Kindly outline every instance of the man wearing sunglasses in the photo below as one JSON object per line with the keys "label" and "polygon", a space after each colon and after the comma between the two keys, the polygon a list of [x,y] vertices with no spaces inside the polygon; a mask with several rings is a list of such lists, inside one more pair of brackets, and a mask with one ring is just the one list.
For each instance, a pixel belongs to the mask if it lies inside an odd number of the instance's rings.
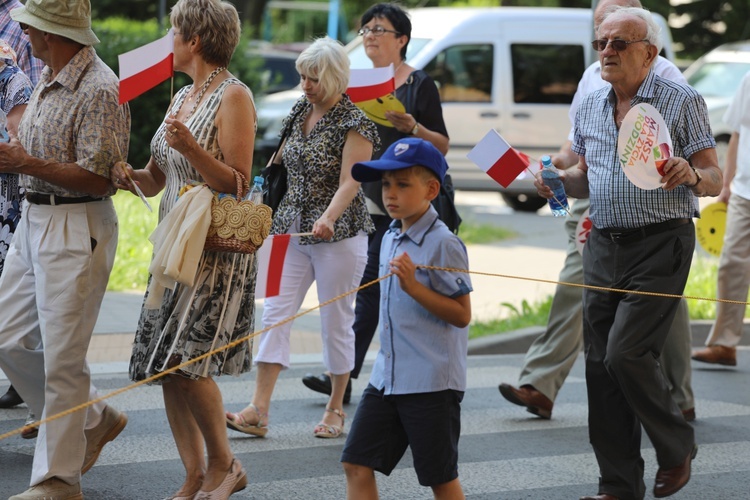
{"label": "man wearing sunglasses", "polygon": [[[590,198],[593,228],[583,253],[584,284],[592,286],[682,295],[687,278],[695,243],[695,231],[691,219],[698,215],[696,196],[716,196],[723,185],[705,102],[693,88],[660,78],[651,70],[660,50],[659,28],[647,11],[636,8],[618,8],[605,17],[596,34],[602,78],[611,85],[583,97],[576,116],[572,149],[579,157],[578,167],[561,173],[566,191],[575,198]],[[697,450],[693,431],[669,393],[669,385],[660,368],[659,359],[680,301],[672,299],[586,288],[583,293],[583,319],[589,416],[589,434],[600,468],[599,494],[584,499],[644,498],[644,464],[640,451],[642,425],[655,448],[658,467],[653,493],[657,499],[677,493],[689,480],[692,460]],[[639,189],[624,175],[616,152],[620,125],[631,108],[645,102],[655,107],[666,121],[673,143],[673,155],[664,166],[661,188],[650,190]],[[540,195],[551,199],[552,191],[538,179],[534,182]]]}
{"label": "man wearing sunglasses", "polygon": [[[526,408],[528,412],[546,419],[551,418],[554,402],[576,360],[583,345],[582,314],[582,289],[567,285],[557,285],[545,332],[536,339],[527,351],[517,387],[504,383],[499,386],[500,393],[510,402]],[[682,300],[663,349],[661,365],[670,384],[672,396],[688,422],[695,420],[695,403],[691,383],[691,331],[689,313],[686,300]],[[565,224],[569,242],[564,266],[559,275],[559,282],[583,284],[582,258],[577,245],[577,227],[582,216],[589,207],[589,199],[576,199]],[[586,69],[579,83],[568,116],[573,127],[578,106],[585,95],[609,85],[601,76],[601,66],[598,60]],[[640,0],[601,0],[594,11],[594,25],[596,31],[607,13],[617,7],[641,7]],[[573,129],[571,128],[568,140],[551,159],[558,169],[570,169],[578,163],[578,155],[572,152]],[[678,68],[666,58],[658,56],[653,66],[654,73],[668,80],[684,84],[688,83]],[[624,44],[625,50],[633,45],[619,39]],[[596,49],[601,45],[600,40],[595,40]]]}

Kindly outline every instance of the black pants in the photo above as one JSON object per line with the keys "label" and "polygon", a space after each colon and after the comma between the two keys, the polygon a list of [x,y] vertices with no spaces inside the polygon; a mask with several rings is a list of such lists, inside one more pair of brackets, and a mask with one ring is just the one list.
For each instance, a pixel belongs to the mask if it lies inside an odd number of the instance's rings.
{"label": "black pants", "polygon": [[[377,283],[357,292],[355,308],[355,318],[353,326],[355,337],[355,364],[350,376],[357,379],[360,371],[379,322],[380,285]],[[368,240],[368,251],[367,262],[361,282],[361,286],[378,278],[380,248],[383,237],[392,220],[389,216],[373,215],[372,219],[376,228],[375,232],[371,233]]]}
{"label": "black pants", "polygon": [[[694,429],[685,421],[678,407],[671,397],[668,384],[659,366],[660,354],[679,304],[679,299],[585,289],[583,295],[587,393],[589,401],[589,433],[601,474],[599,492],[610,494],[622,499],[641,499],[645,496],[644,464],[640,451],[642,425],[654,446],[659,467],[669,468],[679,465],[691,451],[694,444]],[[695,243],[695,226],[691,223],[625,244],[616,243],[596,229],[592,231],[583,254],[584,282],[588,285],[682,295],[687,279]]]}

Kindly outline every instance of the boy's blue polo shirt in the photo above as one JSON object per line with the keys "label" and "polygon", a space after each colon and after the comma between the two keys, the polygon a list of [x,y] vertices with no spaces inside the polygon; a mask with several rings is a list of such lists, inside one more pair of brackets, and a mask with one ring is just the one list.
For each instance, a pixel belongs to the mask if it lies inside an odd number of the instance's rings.
{"label": "boy's blue polo shirt", "polygon": [[[380,333],[380,347],[369,382],[377,389],[384,389],[385,395],[435,392],[449,389],[462,391],[466,390],[466,366],[468,335],[468,327],[458,328],[437,318],[402,290],[397,277],[393,276],[381,282]],[[400,228],[400,221],[393,221],[381,244],[379,276],[390,273],[390,260],[406,251],[415,264],[468,270],[468,256],[463,242],[440,221],[434,208],[430,206],[429,210],[403,234]],[[457,297],[473,291],[468,273],[429,270],[417,268],[416,279],[427,287],[449,297]]]}

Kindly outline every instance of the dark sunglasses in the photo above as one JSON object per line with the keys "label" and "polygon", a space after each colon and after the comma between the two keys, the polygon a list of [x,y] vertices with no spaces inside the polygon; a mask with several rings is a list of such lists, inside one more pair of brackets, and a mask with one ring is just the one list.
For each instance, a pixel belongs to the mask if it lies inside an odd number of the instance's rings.
{"label": "dark sunglasses", "polygon": [[29,27],[30,26],[24,23],[19,22],[20,29],[23,31],[26,31]]}
{"label": "dark sunglasses", "polygon": [[611,45],[613,49],[617,52],[621,52],[626,50],[630,44],[637,43],[641,42],[650,43],[647,39],[640,40],[628,41],[618,39],[610,40],[602,39],[592,40],[592,46],[594,50],[599,51],[603,51],[606,49],[607,45]]}

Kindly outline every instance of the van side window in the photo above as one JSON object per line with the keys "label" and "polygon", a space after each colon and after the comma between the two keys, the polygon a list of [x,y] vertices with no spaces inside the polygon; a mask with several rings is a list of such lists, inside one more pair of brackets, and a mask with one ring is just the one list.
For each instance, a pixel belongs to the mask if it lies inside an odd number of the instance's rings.
{"label": "van side window", "polygon": [[442,102],[491,102],[493,78],[493,46],[489,44],[469,44],[447,47],[423,68],[431,77],[438,87]]}
{"label": "van side window", "polygon": [[511,44],[511,52],[514,102],[519,103],[550,104],[570,104],[576,91],[578,82],[585,69],[584,48],[580,45],[526,44]]}

